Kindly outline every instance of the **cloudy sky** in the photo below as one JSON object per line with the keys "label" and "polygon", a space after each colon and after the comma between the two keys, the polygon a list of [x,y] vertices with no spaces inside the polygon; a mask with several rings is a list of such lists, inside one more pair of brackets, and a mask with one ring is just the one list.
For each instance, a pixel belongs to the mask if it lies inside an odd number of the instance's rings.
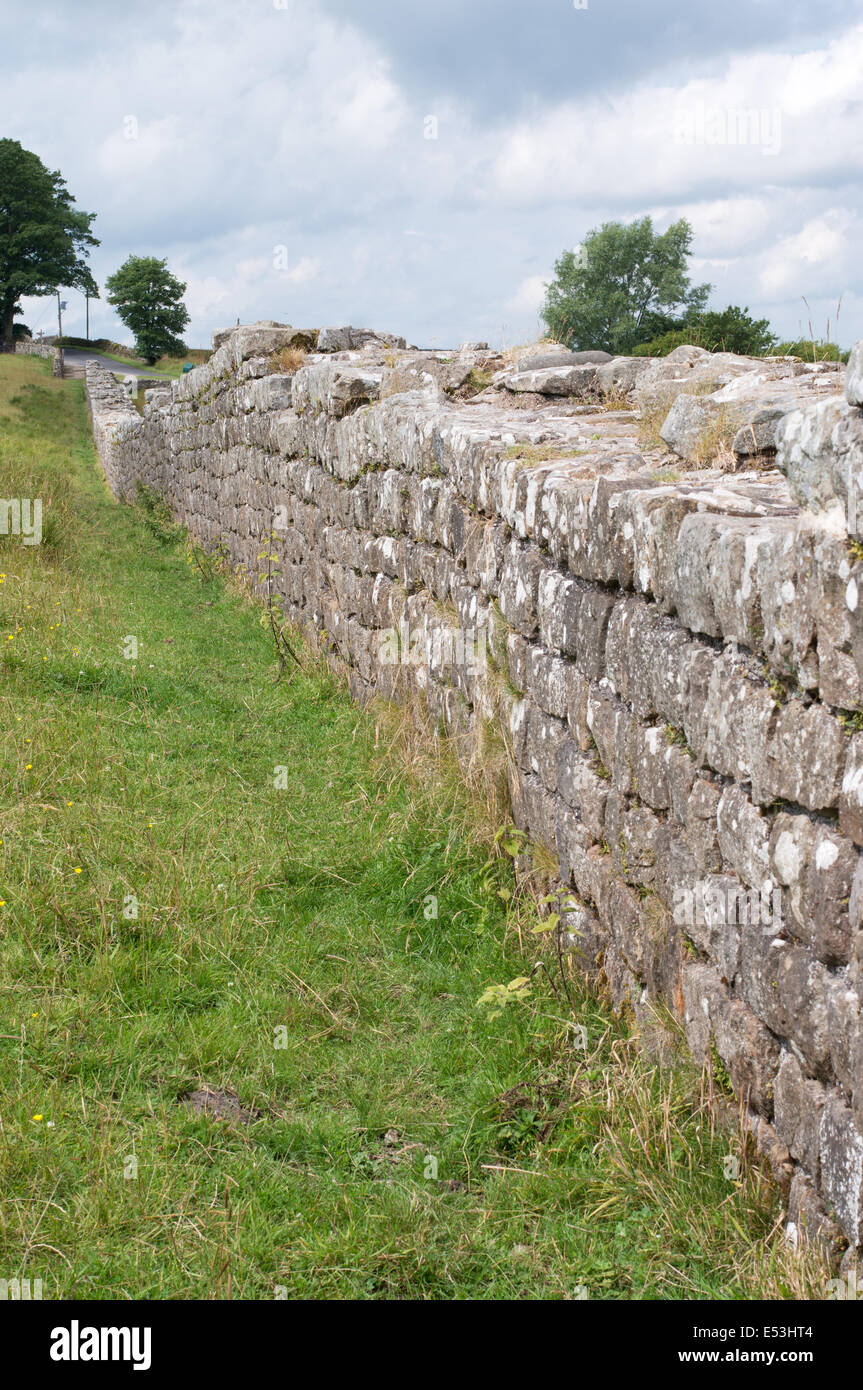
{"label": "cloudy sky", "polygon": [[[213,328],[264,317],[304,327],[346,323],[388,329],[426,347],[480,337],[505,346],[537,335],[543,290],[557,256],[602,222],[651,214],[660,230],[684,214],[695,228],[692,277],[715,284],[712,304],[743,303],[788,336],[832,328],[841,295],[838,340],[847,346],[863,332],[863,8],[849,0],[492,0],[150,0],[140,7],[102,0],[0,0],[0,42],[4,63],[1,134],[17,139],[64,175],[80,207],[97,213],[92,268],[100,284],[130,253],[162,256],[186,283],[190,345],[206,345]],[[129,339],[108,305],[92,305],[91,335]],[[25,301],[25,321],[36,329],[54,326],[50,300]],[[84,298],[72,290],[64,327],[83,334]]]}

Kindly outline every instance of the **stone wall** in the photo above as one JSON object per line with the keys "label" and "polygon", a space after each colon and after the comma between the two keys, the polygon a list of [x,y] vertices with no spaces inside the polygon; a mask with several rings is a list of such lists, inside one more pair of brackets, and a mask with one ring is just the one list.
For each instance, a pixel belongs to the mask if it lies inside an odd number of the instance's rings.
{"label": "stone wall", "polygon": [[57,376],[62,376],[62,357],[59,349],[55,345],[35,340],[21,340],[15,342],[15,352],[20,354],[33,355],[52,359],[52,375]]}
{"label": "stone wall", "polygon": [[[213,359],[166,389],[150,390],[142,418],[107,372],[88,366],[88,393],[98,454],[115,495],[131,498],[138,480],[162,494],[194,535],[255,575],[265,536],[279,555],[275,578],[289,617],[321,637],[358,698],[416,692],[469,758],[505,741],[514,821],[559,859],[567,945],[620,1006],[668,1005],[682,1018],[694,1057],[728,1074],[754,1139],[788,1193],[789,1235],[807,1231],[837,1250],[863,1242],[863,866],[863,606],[863,550],[853,502],[863,426],[863,344],[843,377],[837,367],[680,349],[662,361],[570,353],[547,343],[503,358],[474,343],[452,354],[408,351],[401,340],[350,329],[304,332],[266,323],[219,335]],[[644,432],[652,411],[674,453]]]}

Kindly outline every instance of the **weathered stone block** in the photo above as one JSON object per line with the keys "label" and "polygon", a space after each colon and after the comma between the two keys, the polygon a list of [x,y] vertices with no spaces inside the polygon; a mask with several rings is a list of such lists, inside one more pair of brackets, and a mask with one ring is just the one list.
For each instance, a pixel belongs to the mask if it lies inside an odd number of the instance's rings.
{"label": "weathered stone block", "polygon": [[555,365],[532,370],[521,370],[502,374],[501,383],[508,390],[516,393],[529,392],[552,396],[568,396],[583,398],[597,394],[598,386],[595,366],[590,364]]}
{"label": "weathered stone block", "polygon": [[822,1188],[827,1202],[847,1239],[857,1246],[863,1241],[863,1138],[856,1126],[850,1109],[839,1095],[829,1095],[823,1108],[820,1126],[820,1170]]}
{"label": "weathered stone block", "polygon": [[769,855],[771,870],[777,881],[786,888],[787,929],[810,947],[818,958],[830,965],[847,963],[850,955],[851,937],[849,906],[852,884],[860,856],[850,844],[827,826],[811,820],[807,815],[782,813],[775,818],[771,834]]}
{"label": "weathered stone block", "polygon": [[774,1034],[790,1041],[813,1076],[830,1079],[830,1049],[828,1023],[828,998],[829,974],[821,963],[814,960],[806,948],[789,942],[776,934],[773,925],[747,921],[742,927],[741,966],[738,989],[750,1007]]}
{"label": "weathered stone block", "polygon": [[500,609],[503,617],[510,625],[529,637],[533,637],[538,630],[537,599],[540,574],[547,568],[538,552],[515,541],[508,547],[501,577],[499,596]]}
{"label": "weathered stone block", "polygon": [[821,1118],[827,1095],[824,1087],[817,1082],[806,1077],[796,1057],[789,1051],[784,1050],[774,1084],[774,1120],[777,1134],[815,1182],[819,1181],[820,1133]]}

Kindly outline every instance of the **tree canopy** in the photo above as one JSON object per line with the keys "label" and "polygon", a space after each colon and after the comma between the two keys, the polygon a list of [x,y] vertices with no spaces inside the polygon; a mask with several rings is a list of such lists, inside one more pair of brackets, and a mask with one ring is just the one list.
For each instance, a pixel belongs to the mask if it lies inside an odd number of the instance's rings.
{"label": "tree canopy", "polygon": [[19,142],[6,138],[0,139],[0,338],[12,340],[14,315],[22,312],[19,300],[24,295],[45,295],[65,286],[97,293],[97,286],[86,263],[87,248],[100,244],[90,230],[95,214],[78,210],[59,171],[49,171],[36,154],[23,148]]}
{"label": "tree canopy", "polygon": [[187,350],[180,336],[191,319],[181,299],[187,287],[168,271],[166,260],[131,255],[106,282],[107,300],[115,308],[124,324],[134,333],[136,352],[150,364],[166,353],[180,355]]}
{"label": "tree canopy", "polygon": [[696,317],[704,311],[712,285],[692,286],[686,270],[693,232],[689,223],[681,218],[660,235],[655,232],[649,215],[628,225],[611,221],[590,232],[578,251],[565,251],[555,264],[555,277],[548,287],[542,315],[553,338],[576,349],[594,348],[624,355],[657,332],[656,318],[675,314]]}

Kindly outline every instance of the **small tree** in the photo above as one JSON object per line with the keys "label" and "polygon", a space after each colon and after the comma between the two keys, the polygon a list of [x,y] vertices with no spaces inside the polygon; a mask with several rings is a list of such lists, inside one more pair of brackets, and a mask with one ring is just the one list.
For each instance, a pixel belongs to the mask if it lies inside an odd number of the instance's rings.
{"label": "small tree", "polygon": [[693,232],[685,218],[677,221],[662,235],[655,233],[650,216],[628,225],[612,221],[589,233],[578,252],[566,251],[555,264],[555,278],[548,286],[542,316],[554,338],[577,349],[596,348],[624,354],[659,331],[657,319],[683,310],[689,317],[702,313],[712,286],[706,284],[693,288],[685,270]]}
{"label": "small tree", "polygon": [[49,294],[61,287],[77,288],[95,295],[96,286],[85,260],[86,248],[100,244],[89,230],[95,215],[78,210],[59,172],[49,171],[36,154],[23,148],[18,141],[5,138],[0,140],[0,339],[12,341],[14,316],[22,312],[20,296]]}
{"label": "small tree", "polygon": [[164,354],[182,355],[186,349],[180,335],[189,323],[189,315],[182,301],[186,286],[168,271],[166,261],[151,257],[129,256],[126,261],[106,282],[107,301],[116,308],[121,321],[135,334],[135,348],[139,356],[151,364]]}

